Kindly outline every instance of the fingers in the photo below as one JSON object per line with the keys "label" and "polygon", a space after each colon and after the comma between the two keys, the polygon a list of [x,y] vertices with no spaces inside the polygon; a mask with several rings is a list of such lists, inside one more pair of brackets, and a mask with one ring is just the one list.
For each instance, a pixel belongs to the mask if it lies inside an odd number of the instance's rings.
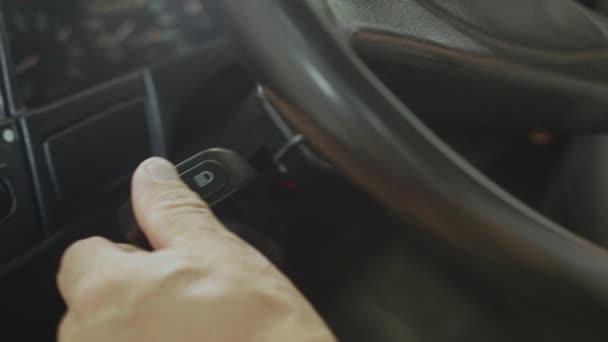
{"label": "fingers", "polygon": [[196,245],[200,242],[215,238],[218,234],[224,233],[225,230],[198,195],[191,191],[181,180],[174,166],[166,160],[159,158],[152,158],[140,165],[134,175],[132,183],[132,196],[133,206],[137,220],[152,246],[156,249],[161,249],[176,246],[185,246]]}
{"label": "fingers", "polygon": [[127,253],[123,248],[103,238],[96,237],[77,242],[68,248],[64,254],[61,263],[57,281],[59,289],[65,301],[69,304],[77,293],[79,284],[85,283],[86,278],[94,277],[99,274],[100,269],[109,263],[114,263],[118,259],[123,258]]}

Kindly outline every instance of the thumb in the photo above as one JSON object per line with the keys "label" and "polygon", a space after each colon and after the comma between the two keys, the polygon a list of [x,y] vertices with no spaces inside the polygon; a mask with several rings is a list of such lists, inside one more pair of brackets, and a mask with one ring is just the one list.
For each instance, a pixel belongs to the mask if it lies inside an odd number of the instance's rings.
{"label": "thumb", "polygon": [[132,204],[137,221],[154,249],[162,249],[175,246],[183,246],[196,245],[215,238],[224,233],[225,229],[198,195],[189,189],[182,181],[175,167],[169,162],[161,158],[151,158],[140,165],[134,174],[132,182]]}

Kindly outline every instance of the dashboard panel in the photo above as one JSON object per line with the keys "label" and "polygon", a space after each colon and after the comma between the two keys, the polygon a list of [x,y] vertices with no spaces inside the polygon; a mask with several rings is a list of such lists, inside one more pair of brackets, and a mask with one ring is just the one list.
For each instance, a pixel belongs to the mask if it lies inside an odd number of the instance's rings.
{"label": "dashboard panel", "polygon": [[195,49],[213,34],[205,9],[199,0],[65,0],[59,1],[37,0],[5,0],[0,1],[8,43],[11,70],[13,79],[13,96],[18,107],[37,108],[123,74],[177,57]]}

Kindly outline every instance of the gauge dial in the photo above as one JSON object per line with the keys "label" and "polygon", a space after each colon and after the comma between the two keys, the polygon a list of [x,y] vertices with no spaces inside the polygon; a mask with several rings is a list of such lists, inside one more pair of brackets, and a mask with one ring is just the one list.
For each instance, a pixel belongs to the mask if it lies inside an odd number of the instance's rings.
{"label": "gauge dial", "polygon": [[[23,99],[27,99],[38,96],[55,97],[67,91],[71,84],[87,77],[87,65],[88,55],[91,51],[85,43],[78,29],[68,19],[75,15],[73,9],[59,12],[46,2],[36,4],[32,2],[14,1],[6,1],[4,5],[5,23],[7,27],[10,47],[13,63],[13,73],[18,82],[16,91]],[[37,90],[33,80],[45,89]]]}
{"label": "gauge dial", "polygon": [[26,106],[40,106],[121,74],[161,62],[192,50],[210,36],[210,24],[200,0],[79,0],[59,1],[37,0],[8,0],[1,3],[9,39],[17,90]]}
{"label": "gauge dial", "polygon": [[114,63],[132,63],[136,59],[149,63],[168,58],[176,54],[190,50],[200,38],[200,32],[210,26],[199,0],[96,0],[85,5],[86,14],[83,24],[86,32],[96,48],[101,53],[110,61]]}

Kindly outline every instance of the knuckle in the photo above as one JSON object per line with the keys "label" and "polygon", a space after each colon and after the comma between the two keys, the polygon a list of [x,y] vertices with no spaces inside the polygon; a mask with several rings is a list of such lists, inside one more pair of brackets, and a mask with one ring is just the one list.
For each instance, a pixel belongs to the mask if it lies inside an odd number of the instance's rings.
{"label": "knuckle", "polygon": [[123,283],[119,278],[111,276],[106,272],[98,271],[96,270],[87,275],[84,279],[82,279],[75,289],[73,306],[76,312],[94,312],[98,310],[106,304],[108,300],[113,298],[116,294],[121,292],[122,284]]}
{"label": "knuckle", "polygon": [[90,249],[90,246],[100,244],[105,242],[105,239],[98,237],[94,237],[86,239],[75,242],[68,247],[65,251],[62,257],[61,262],[62,267],[67,263],[77,258],[85,252]]}
{"label": "knuckle", "polygon": [[152,199],[155,207],[158,210],[169,210],[179,208],[188,208],[200,210],[208,210],[207,204],[201,200],[199,196],[193,192],[189,190],[178,188],[180,189],[171,189],[159,193]]}
{"label": "knuckle", "polygon": [[178,233],[187,233],[195,230],[212,231],[217,231],[217,220],[207,204],[195,193],[189,190],[177,189],[163,192],[151,199],[153,202],[153,208],[150,212],[151,221],[161,222],[170,227]]}
{"label": "knuckle", "polygon": [[164,261],[170,260],[170,263],[163,263],[164,267],[159,267],[155,273],[158,278],[159,282],[166,281],[175,281],[177,280],[189,282],[195,281],[205,276],[208,272],[208,267],[205,266],[205,261],[203,253],[180,251],[175,250],[161,256]]}
{"label": "knuckle", "polygon": [[92,237],[86,239],[80,240],[75,242],[68,247],[65,253],[67,256],[71,255],[75,252],[80,250],[86,248],[91,245],[100,243],[104,241],[104,239],[100,237]]}
{"label": "knuckle", "polygon": [[175,234],[186,236],[193,232],[206,231],[206,221],[201,217],[207,217],[206,212],[197,209],[182,207],[174,209],[174,210],[171,214],[166,217],[165,222],[173,230]]}

